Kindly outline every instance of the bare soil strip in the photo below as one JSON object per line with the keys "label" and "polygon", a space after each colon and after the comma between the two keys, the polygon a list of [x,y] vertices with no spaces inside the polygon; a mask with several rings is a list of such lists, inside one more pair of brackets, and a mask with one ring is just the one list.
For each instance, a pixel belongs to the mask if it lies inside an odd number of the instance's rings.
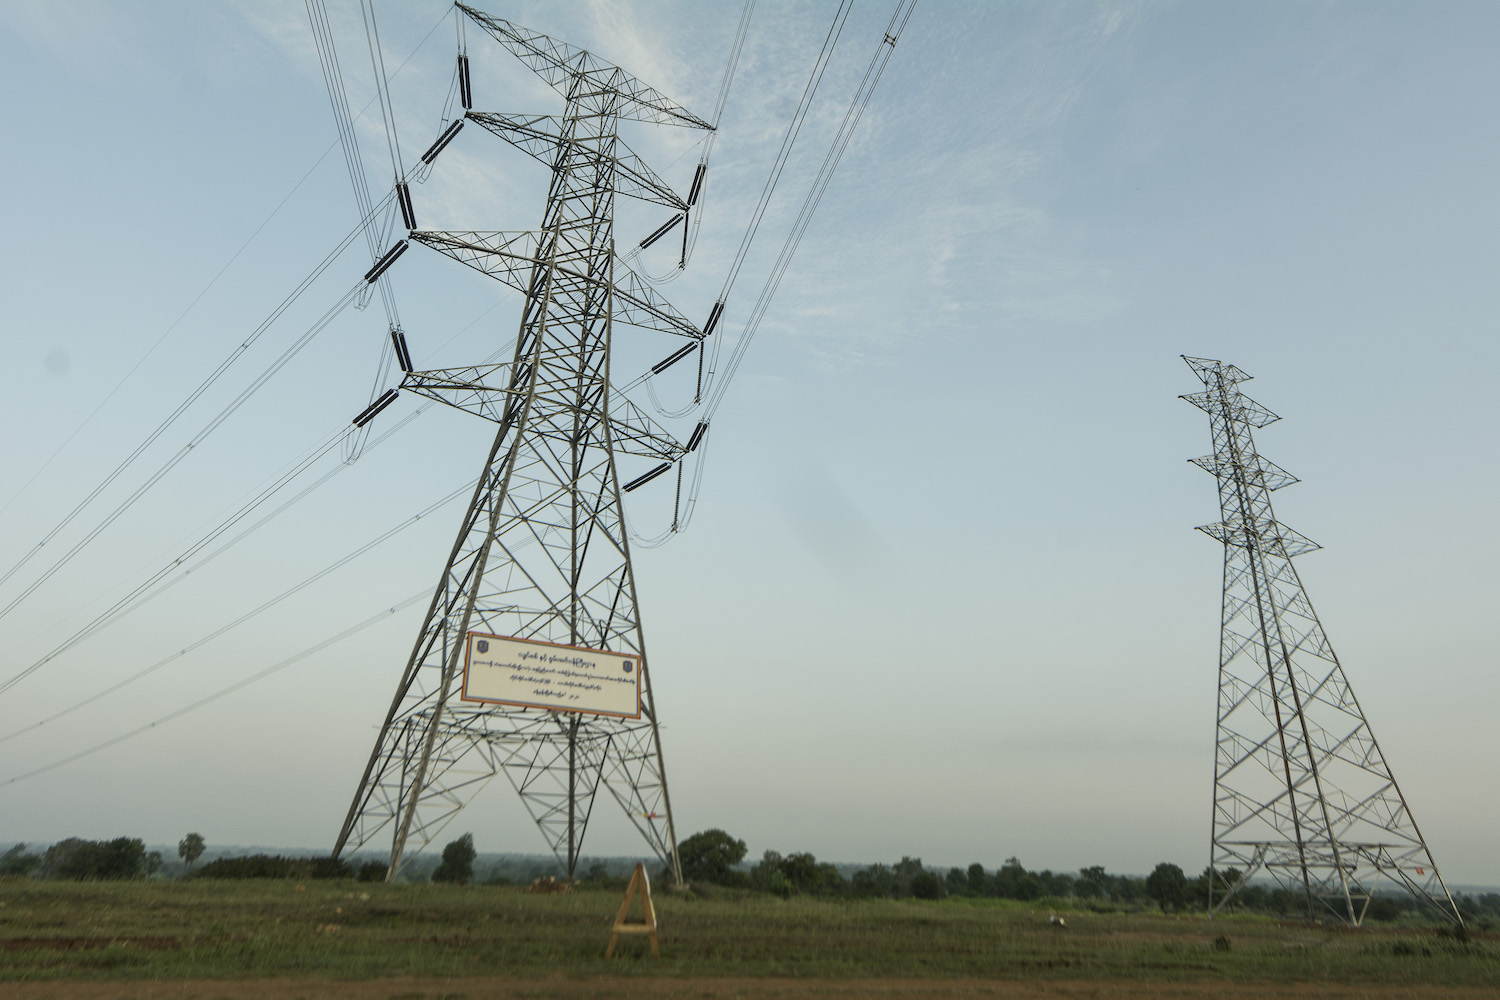
{"label": "bare soil strip", "polygon": [[443,979],[411,978],[337,982],[324,979],[280,978],[240,981],[194,979],[173,981],[0,983],[2,1000],[554,1000],[597,997],[606,1000],[758,1000],[762,998],[856,998],[944,1000],[951,998],[1009,1000],[1261,1000],[1494,1000],[1494,990],[1481,988],[1398,985],[1262,984],[1228,984],[1220,982],[1127,983],[1080,981],[1019,981],[976,979],[817,979],[616,977],[566,978],[482,978]]}

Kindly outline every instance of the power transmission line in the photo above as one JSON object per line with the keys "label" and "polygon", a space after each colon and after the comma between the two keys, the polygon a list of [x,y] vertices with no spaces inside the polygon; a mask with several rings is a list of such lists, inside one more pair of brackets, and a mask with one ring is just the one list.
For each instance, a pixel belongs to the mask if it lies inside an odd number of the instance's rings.
{"label": "power transmission line", "polygon": [[31,732],[86,706],[111,695],[179,659],[217,638],[250,621],[413,526],[473,488],[474,484],[470,482],[433,503],[414,515],[378,535],[267,601],[143,669],[79,701],[70,702],[67,707],[33,724],[0,736],[0,743]]}
{"label": "power transmission line", "polygon": [[[337,139],[331,143],[248,237],[165,330],[139,358],[106,395],[45,461],[0,508],[0,513],[4,513],[56,459],[130,379],[144,363],[249,247],[339,143]],[[392,74],[392,78],[397,77],[449,14],[445,11]],[[374,103],[373,97],[355,118],[357,122]],[[9,578],[9,573],[0,582]]]}

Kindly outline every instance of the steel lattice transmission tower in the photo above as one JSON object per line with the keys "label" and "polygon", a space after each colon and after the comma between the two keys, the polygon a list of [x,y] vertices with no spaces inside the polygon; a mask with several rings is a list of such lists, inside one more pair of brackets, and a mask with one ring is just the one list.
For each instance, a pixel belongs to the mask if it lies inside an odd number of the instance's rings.
{"label": "steel lattice transmission tower", "polygon": [[1275,520],[1270,493],[1299,480],[1257,454],[1252,432],[1280,418],[1238,391],[1250,375],[1215,360],[1184,358],[1204,384],[1204,391],[1182,397],[1210,414],[1215,453],[1192,461],[1217,478],[1223,520],[1199,528],[1225,545],[1209,911],[1221,910],[1250,879],[1263,871],[1304,900],[1309,917],[1361,924],[1372,891],[1386,879],[1404,888],[1449,921],[1462,921],[1300,581],[1293,559],[1320,546]]}
{"label": "steel lattice transmission tower", "polygon": [[[614,197],[621,193],[684,212],[689,206],[627,148],[616,133],[622,119],[709,129],[710,125],[617,68],[583,51],[461,5],[458,9],[566,98],[563,114],[521,116],[468,112],[465,117],[548,165],[552,174],[541,226],[537,231],[491,233],[411,231],[410,237],[521,291],[525,297],[514,355],[508,363],[413,373],[403,346],[403,388],[459,407],[499,424],[479,481],[333,852],[337,855],[389,836],[391,880],[496,773],[509,779],[571,877],[597,792],[603,785],[678,879],[676,841],[623,512],[617,457],[637,455],[658,462],[640,481],[666,470],[686,449],[611,388],[611,338],[617,323],[700,341],[705,335],[616,258],[613,235]],[[634,654],[641,664],[638,719],[467,701],[462,690],[466,641],[475,632]],[[458,122],[429,151],[428,161],[457,132]],[[467,55],[459,57],[468,107]]]}

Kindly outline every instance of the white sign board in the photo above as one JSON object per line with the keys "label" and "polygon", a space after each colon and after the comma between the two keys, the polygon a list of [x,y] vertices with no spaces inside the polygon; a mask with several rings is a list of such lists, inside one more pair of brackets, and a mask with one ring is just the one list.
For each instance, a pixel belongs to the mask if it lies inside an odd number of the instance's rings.
{"label": "white sign board", "polygon": [[501,704],[573,712],[639,718],[641,661],[637,655],[475,633],[468,633],[462,699],[466,701]]}

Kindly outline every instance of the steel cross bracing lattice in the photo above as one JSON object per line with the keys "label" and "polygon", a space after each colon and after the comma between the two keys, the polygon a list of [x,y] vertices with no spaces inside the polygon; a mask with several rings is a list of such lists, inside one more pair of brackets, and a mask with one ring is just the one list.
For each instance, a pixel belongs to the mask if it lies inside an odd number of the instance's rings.
{"label": "steel cross bracing lattice", "polygon": [[[411,232],[410,237],[525,293],[515,353],[510,362],[407,374],[401,387],[485,417],[499,425],[482,474],[335,847],[335,855],[389,839],[391,881],[407,859],[428,845],[483,785],[500,773],[509,780],[571,877],[599,787],[605,787],[674,875],[680,878],[671,810],[623,513],[616,456],[629,453],[671,463],[683,455],[684,447],[610,387],[612,329],[616,322],[699,341],[705,335],[616,258],[613,239],[614,197],[619,193],[680,209],[686,204],[617,139],[620,118],[709,128],[707,123],[588,53],[460,5],[461,10],[566,97],[560,116],[510,116],[470,112],[467,117],[552,167],[552,176],[541,229],[522,233]],[[471,631],[633,653],[641,658],[641,717],[630,719],[461,701],[464,639]]]}
{"label": "steel cross bracing lattice", "polygon": [[1301,583],[1293,558],[1320,546],[1276,521],[1269,494],[1299,480],[1257,454],[1251,430],[1280,419],[1237,388],[1250,377],[1232,365],[1204,359],[1184,358],[1205,385],[1204,391],[1182,397],[1210,414],[1214,455],[1192,460],[1217,478],[1223,520],[1199,528],[1225,545],[1209,911],[1222,910],[1249,880],[1264,871],[1303,902],[1310,918],[1361,924],[1373,890],[1386,880],[1409,891],[1444,919],[1462,921]]}

